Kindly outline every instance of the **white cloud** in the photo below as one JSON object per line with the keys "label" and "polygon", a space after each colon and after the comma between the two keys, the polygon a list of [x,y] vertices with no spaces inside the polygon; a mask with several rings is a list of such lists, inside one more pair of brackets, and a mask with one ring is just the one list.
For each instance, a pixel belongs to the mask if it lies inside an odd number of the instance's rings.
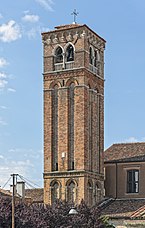
{"label": "white cloud", "polygon": [[7,107],[3,105],[1,105],[0,108],[3,109],[7,109]]}
{"label": "white cloud", "polygon": [[124,141],[129,143],[130,141],[130,143],[137,142],[139,141],[134,137],[130,137]]}
{"label": "white cloud", "polygon": [[37,15],[28,14],[23,17],[22,18],[23,21],[28,22],[34,23],[39,21],[39,16]]}
{"label": "white cloud", "polygon": [[0,125],[4,125],[3,126],[8,124],[0,117]]}
{"label": "white cloud", "polygon": [[34,0],[37,2],[43,7],[47,10],[52,11],[54,10],[52,8],[53,2],[52,0]]}
{"label": "white cloud", "polygon": [[19,26],[14,20],[10,20],[7,24],[2,24],[0,27],[0,40],[3,42],[9,42],[14,41],[20,38],[21,38],[21,31]]}
{"label": "white cloud", "polygon": [[141,142],[145,142],[145,137],[140,138],[142,139],[136,139],[138,138],[131,136],[133,137],[130,137],[127,139],[123,141],[129,143]]}
{"label": "white cloud", "polygon": [[7,75],[4,73],[0,72],[0,79],[7,78]]}
{"label": "white cloud", "polygon": [[0,78],[0,90],[5,88],[5,87],[8,83],[8,81]]}
{"label": "white cloud", "polygon": [[37,32],[38,32],[36,28],[32,28],[31,30],[27,31],[27,35],[29,39],[32,39],[36,37]]}
{"label": "white cloud", "polygon": [[[11,174],[16,173],[20,175],[29,180],[32,180],[33,183],[36,183],[40,185],[42,182],[42,168],[40,169],[39,167],[42,155],[41,156],[40,151],[33,150],[32,148],[15,148],[15,147],[8,150],[8,153],[4,152],[4,154],[0,154],[0,184],[3,188],[4,185],[10,177]],[[10,181],[9,184],[5,187],[8,189],[9,187]],[[3,160],[2,158],[1,156],[3,156]],[[39,156],[36,155],[38,154]]]}
{"label": "white cloud", "polygon": [[3,67],[7,65],[9,63],[5,60],[7,59],[1,58],[0,59],[0,67]]}
{"label": "white cloud", "polygon": [[[10,178],[11,174],[16,173],[26,177],[30,171],[33,167],[33,164],[28,160],[25,161],[21,160],[17,161],[5,159],[4,161],[4,158],[2,163],[1,161],[0,168],[0,186],[4,187],[4,186],[8,180]],[[6,187],[8,190],[11,183],[11,180],[6,186]]]}
{"label": "white cloud", "polygon": [[12,88],[8,88],[8,92],[16,92],[16,90]]}

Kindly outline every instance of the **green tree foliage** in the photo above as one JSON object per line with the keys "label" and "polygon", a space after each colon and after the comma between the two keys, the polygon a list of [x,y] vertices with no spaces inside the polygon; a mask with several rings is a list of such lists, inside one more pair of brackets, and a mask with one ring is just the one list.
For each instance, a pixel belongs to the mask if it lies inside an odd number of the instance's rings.
{"label": "green tree foliage", "polygon": [[105,216],[101,216],[103,217],[100,217],[100,219],[102,222],[104,226],[104,228],[115,228],[115,226],[109,222],[109,217]]}

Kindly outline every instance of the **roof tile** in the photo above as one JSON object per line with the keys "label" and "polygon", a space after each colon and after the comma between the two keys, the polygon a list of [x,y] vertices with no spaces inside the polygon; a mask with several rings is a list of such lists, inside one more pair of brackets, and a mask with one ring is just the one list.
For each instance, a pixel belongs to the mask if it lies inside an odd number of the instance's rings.
{"label": "roof tile", "polygon": [[114,144],[110,147],[104,152],[104,161],[106,162],[122,160],[133,158],[139,159],[137,158],[142,157],[142,160],[145,160],[145,142],[139,142],[137,143],[126,143]]}

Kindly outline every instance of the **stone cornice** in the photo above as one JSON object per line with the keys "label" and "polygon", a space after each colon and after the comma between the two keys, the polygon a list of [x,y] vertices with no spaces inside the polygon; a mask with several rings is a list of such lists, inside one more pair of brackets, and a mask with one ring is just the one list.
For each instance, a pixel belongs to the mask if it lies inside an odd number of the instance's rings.
{"label": "stone cornice", "polygon": [[98,176],[102,178],[105,176],[102,174],[97,173],[95,172],[91,172],[83,170],[77,170],[79,171],[74,170],[72,171],[63,171],[59,172],[61,171],[46,172],[43,174],[45,177],[45,178],[49,177],[47,178],[59,177],[57,178],[62,178],[66,177],[66,178],[70,177],[68,178],[75,177],[85,177],[83,176],[93,177],[97,179]]}
{"label": "stone cornice", "polygon": [[43,73],[44,79],[45,80],[59,79],[62,78],[75,77],[84,76],[89,73],[91,77],[92,75],[95,78],[97,78],[102,81],[106,81],[103,78],[95,74],[88,69],[84,67],[80,67],[80,68],[67,69],[59,71],[52,71]]}

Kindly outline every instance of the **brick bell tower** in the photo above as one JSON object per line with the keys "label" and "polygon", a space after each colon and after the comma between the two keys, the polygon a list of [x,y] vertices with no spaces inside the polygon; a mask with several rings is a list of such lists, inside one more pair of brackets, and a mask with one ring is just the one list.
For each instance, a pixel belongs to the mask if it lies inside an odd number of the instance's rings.
{"label": "brick bell tower", "polygon": [[88,205],[92,205],[102,199],[104,190],[103,158],[104,142],[104,56],[105,40],[98,35],[87,26],[74,23],[68,25],[58,26],[52,31],[42,33],[42,38],[44,50],[44,139],[44,203],[51,204],[57,199],[65,200],[71,202],[80,203],[83,198]]}

